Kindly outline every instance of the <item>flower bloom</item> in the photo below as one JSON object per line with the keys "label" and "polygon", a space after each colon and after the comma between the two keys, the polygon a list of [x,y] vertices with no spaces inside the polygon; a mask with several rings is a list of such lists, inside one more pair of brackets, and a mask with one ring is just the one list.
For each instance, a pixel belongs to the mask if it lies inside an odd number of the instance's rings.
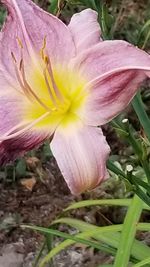
{"label": "flower bloom", "polygon": [[30,0],[2,0],[8,11],[6,22],[0,34],[0,164],[4,164],[38,145],[47,139],[51,139],[51,149],[57,161],[59,167],[72,193],[77,194],[95,187],[108,176],[106,168],[106,163],[110,150],[101,129],[96,126],[105,124],[122,111],[128,104],[136,93],[139,85],[150,73],[150,55],[124,41],[102,41],[100,29],[97,20],[97,13],[91,9],[87,9],[73,16],[68,26],[58,19],[42,10]]}

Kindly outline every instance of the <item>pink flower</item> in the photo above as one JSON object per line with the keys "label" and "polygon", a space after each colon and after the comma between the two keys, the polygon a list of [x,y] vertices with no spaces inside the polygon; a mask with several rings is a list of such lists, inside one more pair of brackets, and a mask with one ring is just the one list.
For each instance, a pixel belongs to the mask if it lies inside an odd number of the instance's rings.
{"label": "pink flower", "polygon": [[150,72],[150,55],[124,41],[102,41],[100,29],[97,20],[97,13],[92,10],[87,9],[73,16],[69,25],[65,25],[57,18],[43,11],[30,0],[2,0],[8,11],[7,19],[0,35],[0,156],[0,164],[4,164],[38,145],[47,139],[51,139],[51,149],[57,161],[59,167],[71,191],[76,194],[95,187],[107,177],[106,163],[110,150],[100,128],[95,127],[106,123],[122,111],[128,104],[135,94],[140,84]]}

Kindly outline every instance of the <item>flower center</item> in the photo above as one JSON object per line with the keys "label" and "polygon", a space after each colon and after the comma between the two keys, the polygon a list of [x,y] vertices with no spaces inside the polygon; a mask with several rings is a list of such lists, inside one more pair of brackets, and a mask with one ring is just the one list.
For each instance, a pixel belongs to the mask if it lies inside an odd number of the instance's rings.
{"label": "flower center", "polygon": [[[24,61],[23,54],[23,46],[21,40],[17,38],[21,54],[21,59],[17,60],[13,51],[11,54],[18,83],[14,87],[17,93],[16,97],[20,99],[20,105],[22,105],[22,112],[20,115],[20,122],[10,129],[2,136],[0,136],[0,141],[7,140],[16,137],[25,132],[32,129],[41,131],[42,130],[51,131],[55,130],[58,125],[61,125],[61,129],[65,130],[68,125],[72,127],[72,123],[76,122],[80,124],[80,119],[77,114],[79,109],[83,109],[87,98],[87,91],[85,91],[85,86],[88,82],[86,78],[83,78],[79,72],[74,70],[70,70],[67,65],[61,64],[51,64],[50,58],[45,54],[46,40],[44,40],[44,43],[39,55],[33,55]],[[73,125],[77,127],[77,124]]]}
{"label": "flower center", "polygon": [[[12,52],[12,57],[14,61],[15,65],[16,76],[18,80],[21,89],[25,97],[24,106],[24,120],[27,125],[35,121],[34,127],[48,127],[52,125],[54,126],[59,123],[63,124],[64,126],[73,121],[77,119],[76,111],[83,106],[86,96],[84,89],[84,87],[87,81],[80,76],[79,74],[69,70],[67,66],[63,66],[59,65],[52,66],[50,59],[44,52],[44,46],[41,50],[41,55],[34,58],[30,64],[24,63],[23,56],[21,59],[18,67],[18,64],[13,53]],[[44,114],[48,114],[45,117]]]}

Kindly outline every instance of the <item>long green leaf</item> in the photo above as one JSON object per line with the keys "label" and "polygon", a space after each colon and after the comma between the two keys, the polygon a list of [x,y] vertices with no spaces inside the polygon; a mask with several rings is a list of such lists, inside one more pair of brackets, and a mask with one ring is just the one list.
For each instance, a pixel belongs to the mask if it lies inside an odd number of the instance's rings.
{"label": "long green leaf", "polygon": [[[22,225],[23,228],[28,228],[30,229],[39,231],[45,234],[51,234],[62,237],[66,239],[65,241],[60,243],[57,247],[53,248],[50,252],[42,261],[40,265],[40,267],[43,267],[48,262],[57,254],[62,250],[68,246],[73,244],[76,243],[76,242],[85,244],[85,245],[93,247],[108,253],[110,253],[113,255],[115,255],[115,251],[113,248],[105,246],[106,245],[99,244],[95,242],[88,240],[89,237],[97,235],[99,233],[100,229],[95,228],[91,231],[87,233],[87,232],[79,234],[74,236],[52,229],[35,226],[26,225]],[[108,226],[109,228],[111,227],[109,226]],[[115,225],[114,228],[116,227]],[[113,229],[112,230],[113,232]]]}
{"label": "long green leaf", "polygon": [[145,133],[150,141],[150,120],[145,110],[143,102],[141,96],[140,92],[138,92],[134,98],[132,102],[133,107],[143,128],[144,128]]}
{"label": "long green leaf", "polygon": [[51,0],[51,3],[48,9],[49,12],[53,14],[56,14],[58,7],[58,0]]}
{"label": "long green leaf", "polygon": [[[34,230],[39,231],[45,234],[49,234],[58,236],[66,239],[70,239],[76,242],[86,244],[84,245],[90,246],[95,248],[100,249],[101,247],[98,243],[91,241],[80,238],[77,237],[60,231],[48,228],[41,227],[37,226],[26,225],[22,225],[23,228],[28,228]],[[98,233],[98,230],[97,231]]]}
{"label": "long green leaf", "polygon": [[130,257],[132,247],[135,237],[136,231],[136,227],[139,220],[140,216],[142,212],[143,205],[143,201],[137,196],[135,195],[133,198],[129,208],[128,209],[124,222],[122,231],[121,236],[119,241],[117,253],[115,258],[114,267],[121,267],[128,266],[128,264]]}
{"label": "long green leaf", "polygon": [[132,266],[135,267],[139,267],[147,265],[149,262],[150,264],[150,257]]}
{"label": "long green leaf", "polygon": [[[150,18],[144,25],[141,30],[139,34],[138,40],[137,42],[137,46],[141,48],[141,46],[143,50],[144,49],[148,40],[150,37]],[[144,36],[145,34],[145,32],[147,32],[146,36]],[[149,31],[148,29],[149,27]],[[144,39],[144,43],[143,41]]]}
{"label": "long green leaf", "polygon": [[[98,230],[98,235],[101,233],[109,232],[113,232],[119,230],[121,230],[122,226],[123,225],[117,225],[117,228],[112,226],[100,227],[98,229],[94,227],[94,230],[87,231],[83,233],[78,234],[77,237],[87,238],[90,237],[95,237],[96,239],[95,234],[97,237],[97,232]],[[75,241],[71,240],[66,240],[62,242],[54,248],[53,248],[46,257],[46,261],[48,261],[50,260],[61,251],[65,249],[69,246],[75,243]],[[150,224],[146,223],[140,223],[137,225],[137,229],[145,231],[150,230]],[[149,255],[149,247],[147,251],[147,247],[146,246],[147,254],[142,250],[145,249],[145,246],[144,248],[140,246],[139,251],[137,251],[137,253],[139,252],[140,254],[140,249],[141,249],[144,257],[147,255]],[[103,248],[101,248],[102,251],[107,251]],[[58,224],[59,223],[61,219],[58,220]],[[138,240],[137,242],[140,244],[140,243]],[[135,243],[137,246],[136,242],[135,240]],[[111,264],[110,267],[112,266]],[[84,227],[85,225],[82,227]],[[42,267],[41,265],[40,267]],[[134,247],[133,248],[134,250]],[[109,252],[110,254],[110,251]]]}
{"label": "long green leaf", "polygon": [[100,200],[86,200],[71,204],[71,205],[64,210],[64,211],[68,211],[74,209],[76,209],[84,207],[104,205],[113,206],[129,206],[131,202],[131,199],[102,199]]}
{"label": "long green leaf", "polygon": [[[70,206],[65,209],[64,208],[64,212],[74,209],[76,209],[84,207],[97,206],[101,205],[114,206],[129,206],[131,202],[131,199],[102,199],[98,200],[86,200],[71,204]],[[143,203],[143,208],[149,210],[150,208],[148,205],[144,204]]]}
{"label": "long green leaf", "polygon": [[[80,220],[69,218],[61,218],[52,223],[62,223],[70,225],[70,226],[75,228],[82,232],[89,232],[95,229],[99,229],[99,233],[95,236],[92,236],[96,239],[112,247],[117,248],[118,248],[120,237],[120,233],[118,232],[114,232],[115,230],[117,231],[121,231],[122,227],[122,225],[115,225],[115,229],[114,226],[106,226],[109,228],[104,227],[100,227],[92,225],[88,223],[84,222]],[[144,244],[139,241],[135,239],[131,250],[131,255],[138,260],[142,260],[150,256],[150,248]],[[148,226],[147,229],[149,229]],[[145,229],[146,231],[146,226]]]}

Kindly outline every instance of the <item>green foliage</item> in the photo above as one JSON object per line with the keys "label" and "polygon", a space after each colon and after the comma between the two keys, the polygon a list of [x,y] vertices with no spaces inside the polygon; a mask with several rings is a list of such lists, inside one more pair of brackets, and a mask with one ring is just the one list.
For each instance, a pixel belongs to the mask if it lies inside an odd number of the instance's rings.
{"label": "green foliage", "polygon": [[137,46],[143,48],[145,48],[148,41],[149,41],[150,35],[150,20],[148,20],[144,25],[141,30],[140,29],[139,36],[137,42]]}
{"label": "green foliage", "polygon": [[[135,196],[132,200],[125,200],[124,203],[120,200],[116,200],[116,205],[129,205],[128,211],[125,219],[124,224],[118,225],[103,226],[101,227],[90,224],[77,219],[66,217],[62,217],[54,221],[51,226],[51,228],[45,228],[41,227],[33,226],[22,225],[22,227],[28,228],[39,231],[47,235],[53,235],[60,236],[66,240],[60,242],[56,247],[52,248],[49,252],[43,259],[39,265],[39,267],[45,267],[47,262],[51,261],[53,257],[69,246],[77,242],[93,247],[111,254],[112,255],[116,255],[116,249],[119,248],[116,258],[116,262],[114,266],[119,267],[128,265],[120,265],[123,259],[125,264],[128,264],[129,257],[131,262],[135,263],[138,261],[139,263],[145,261],[145,259],[149,259],[150,248],[141,242],[135,239],[135,234],[137,230],[150,231],[150,223],[138,223],[138,219],[142,211],[143,207],[143,202],[139,198]],[[80,233],[73,235],[67,234],[54,229],[53,227],[58,224],[66,224],[74,228],[80,232]],[[83,206],[83,201],[76,203],[69,207],[65,210],[67,213],[70,209],[88,206],[91,206],[93,201],[93,206],[97,200],[91,200],[90,202],[85,202]],[[108,203],[102,201],[104,200],[99,200],[99,205],[105,205]],[[134,221],[133,218],[133,213],[134,215]],[[126,250],[124,249],[126,246]]]}
{"label": "green foliage", "polygon": [[1,28],[3,23],[6,16],[6,12],[4,8],[2,6],[0,9],[0,28]]}
{"label": "green foliage", "polygon": [[16,173],[17,177],[25,177],[26,175],[26,163],[24,158],[23,158],[19,160],[16,165]]}

